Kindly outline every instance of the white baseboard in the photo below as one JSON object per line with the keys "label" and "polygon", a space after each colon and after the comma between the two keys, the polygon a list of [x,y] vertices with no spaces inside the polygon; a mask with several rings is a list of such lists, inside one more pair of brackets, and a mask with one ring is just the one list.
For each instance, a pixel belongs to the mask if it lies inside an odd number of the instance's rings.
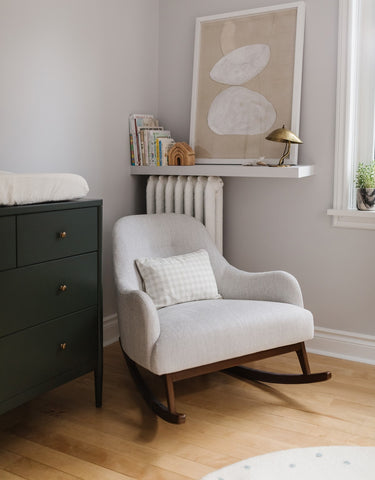
{"label": "white baseboard", "polygon": [[104,317],[103,322],[103,345],[104,347],[109,345],[118,341],[119,335],[117,319],[117,314],[114,314]]}
{"label": "white baseboard", "polygon": [[306,342],[306,347],[308,352],[365,363],[375,365],[375,336],[368,335],[351,332],[329,329],[321,327],[315,327],[315,336],[313,340]]}
{"label": "white baseboard", "polygon": [[[375,336],[373,336],[351,332],[329,329],[321,327],[315,327],[315,336],[313,340],[306,342],[306,347],[308,352],[364,363],[375,365]],[[118,341],[119,335],[116,313],[103,318],[103,345],[107,346]]]}

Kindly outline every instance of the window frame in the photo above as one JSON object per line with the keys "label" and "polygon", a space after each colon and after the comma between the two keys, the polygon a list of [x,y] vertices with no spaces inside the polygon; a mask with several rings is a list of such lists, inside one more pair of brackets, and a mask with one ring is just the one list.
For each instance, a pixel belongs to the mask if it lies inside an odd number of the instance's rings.
{"label": "window frame", "polygon": [[[360,77],[357,72],[360,66],[359,49],[359,30],[361,15],[360,8],[362,0],[339,0],[338,60],[337,71],[336,124],[335,155],[334,189],[333,208],[328,210],[327,214],[333,216],[333,226],[348,228],[375,229],[375,211],[359,211],[354,206],[354,196],[355,190],[353,184],[354,174],[357,162],[355,160],[361,153],[362,145],[366,142],[360,137],[361,130],[359,126],[361,121],[358,114],[361,88]],[[366,111],[367,121],[371,124],[370,128],[374,131],[374,111]],[[368,130],[362,135],[368,135]]]}

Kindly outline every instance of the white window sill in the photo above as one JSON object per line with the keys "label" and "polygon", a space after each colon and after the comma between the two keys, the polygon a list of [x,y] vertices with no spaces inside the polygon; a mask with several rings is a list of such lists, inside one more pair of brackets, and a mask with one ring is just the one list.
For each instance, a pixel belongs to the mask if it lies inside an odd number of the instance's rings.
{"label": "white window sill", "polygon": [[337,227],[350,228],[364,229],[375,230],[375,211],[362,211],[355,209],[329,209],[327,212],[328,215],[333,216],[333,226]]}

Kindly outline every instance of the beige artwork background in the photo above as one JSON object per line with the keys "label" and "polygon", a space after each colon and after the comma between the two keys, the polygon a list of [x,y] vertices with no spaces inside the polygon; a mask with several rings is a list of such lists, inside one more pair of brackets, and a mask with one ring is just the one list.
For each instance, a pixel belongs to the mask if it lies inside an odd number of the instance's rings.
{"label": "beige artwork background", "polygon": [[[201,33],[198,70],[197,97],[195,125],[195,143],[194,147],[197,158],[238,159],[279,158],[284,147],[279,143],[271,142],[264,139],[269,132],[284,125],[290,129],[292,109],[295,42],[296,30],[297,8],[290,9],[203,22],[201,26]],[[219,59],[236,48],[259,43],[267,44],[271,51],[270,61],[263,71],[241,86],[262,94],[274,107],[276,111],[276,119],[274,124],[265,134],[251,135],[217,135],[208,127],[207,118],[211,103],[218,94],[231,86],[216,82],[210,78],[210,71]]]}

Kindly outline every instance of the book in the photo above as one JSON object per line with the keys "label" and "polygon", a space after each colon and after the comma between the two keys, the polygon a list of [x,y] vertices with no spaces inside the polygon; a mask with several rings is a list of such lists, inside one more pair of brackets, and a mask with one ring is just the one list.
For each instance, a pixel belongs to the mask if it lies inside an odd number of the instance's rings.
{"label": "book", "polygon": [[131,161],[131,165],[135,165],[135,158],[134,145],[134,141],[133,134],[131,133],[129,133],[129,141],[130,147]]}
{"label": "book", "polygon": [[157,140],[160,138],[170,138],[171,134],[169,130],[162,130],[160,131],[152,130],[148,133],[150,134],[149,153],[149,159],[150,165],[154,165],[159,166],[161,165],[160,160],[160,155],[159,158],[159,162],[158,159],[158,153]]}
{"label": "book", "polygon": [[140,161],[139,165],[151,165],[150,160],[151,153],[150,152],[150,144],[151,132],[162,131],[164,127],[153,127],[141,126],[138,127],[139,135]]}
{"label": "book", "polygon": [[167,166],[168,164],[168,154],[169,150],[171,147],[175,142],[172,138],[165,137],[161,137],[157,139],[158,149],[159,165],[163,166]]}
{"label": "book", "polygon": [[168,164],[168,150],[174,141],[171,137],[171,132],[158,125],[159,121],[151,114],[131,114],[129,117],[129,142],[130,148],[131,164],[139,166],[145,165],[160,166]]}
{"label": "book", "polygon": [[[131,114],[129,117],[129,136],[131,136],[130,145],[130,152],[132,161],[134,165],[141,165],[141,155],[139,139],[139,128],[143,126],[148,127],[158,127],[158,120],[151,114]],[[131,145],[133,145],[133,154],[132,149]]]}

